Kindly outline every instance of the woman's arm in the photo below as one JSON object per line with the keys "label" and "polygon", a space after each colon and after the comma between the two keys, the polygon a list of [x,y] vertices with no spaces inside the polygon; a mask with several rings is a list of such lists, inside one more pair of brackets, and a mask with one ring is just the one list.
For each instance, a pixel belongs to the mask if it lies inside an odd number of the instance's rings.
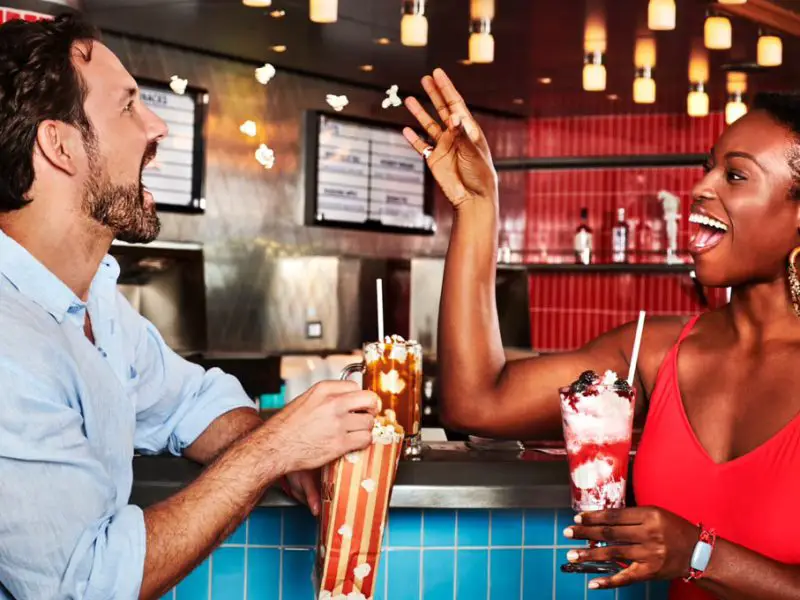
{"label": "woman's arm", "polygon": [[800,566],[781,563],[726,540],[718,539],[705,575],[695,583],[724,600],[795,600],[800,598]]}
{"label": "woman's arm", "polygon": [[[423,77],[422,83],[442,122],[436,122],[414,98],[408,98],[406,105],[425,131],[434,149],[408,128],[403,133],[415,149],[427,157],[428,167],[454,208],[454,219],[446,260],[439,320],[438,353],[442,419],[450,428],[491,437],[518,439],[541,434],[560,434],[561,423],[557,390],[570,384],[585,370],[615,370],[621,378],[627,377],[628,359],[633,343],[635,325],[626,325],[599,337],[581,350],[520,361],[506,362],[497,313],[495,287],[498,211],[497,177],[486,138],[461,97],[443,71],[437,69],[432,76]],[[648,321],[647,334],[642,347],[640,365],[644,367],[653,356],[660,362],[662,346],[660,331],[667,331],[669,343],[673,341],[680,327],[680,320],[672,319],[658,324]],[[637,379],[637,391],[643,399],[642,379]]]}

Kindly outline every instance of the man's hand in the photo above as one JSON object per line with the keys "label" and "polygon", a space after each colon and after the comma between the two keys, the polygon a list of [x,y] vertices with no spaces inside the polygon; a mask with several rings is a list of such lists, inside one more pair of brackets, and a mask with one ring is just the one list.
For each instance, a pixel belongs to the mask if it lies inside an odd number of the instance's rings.
{"label": "man's hand", "polygon": [[321,508],[320,479],[321,474],[319,470],[312,471],[301,471],[289,474],[282,481],[282,486],[285,492],[299,502],[307,505],[314,516],[318,516]]}
{"label": "man's hand", "polygon": [[280,448],[282,457],[286,462],[287,471],[291,473],[316,469],[336,460],[347,453],[365,448],[371,443],[371,433],[379,403],[378,396],[372,392],[361,390],[357,384],[351,381],[326,381],[316,385],[293,401],[285,408],[270,419],[258,433],[266,439],[272,439],[272,446]]}

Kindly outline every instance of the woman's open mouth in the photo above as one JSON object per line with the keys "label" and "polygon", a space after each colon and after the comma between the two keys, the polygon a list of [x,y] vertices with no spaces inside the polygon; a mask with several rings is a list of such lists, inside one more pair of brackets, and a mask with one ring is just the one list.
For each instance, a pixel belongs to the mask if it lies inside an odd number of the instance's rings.
{"label": "woman's open mouth", "polygon": [[704,211],[693,211],[689,217],[689,223],[693,225],[690,229],[689,251],[694,254],[700,254],[708,251],[720,244],[729,230],[729,226],[722,221],[712,216]]}

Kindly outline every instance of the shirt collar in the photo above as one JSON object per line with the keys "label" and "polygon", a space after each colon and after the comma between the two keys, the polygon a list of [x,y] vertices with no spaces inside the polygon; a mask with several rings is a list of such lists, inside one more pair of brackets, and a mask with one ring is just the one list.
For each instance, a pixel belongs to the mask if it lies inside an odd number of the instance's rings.
{"label": "shirt collar", "polygon": [[[82,312],[86,307],[86,303],[79,299],[70,288],[18,243],[0,229],[0,273],[22,294],[40,306],[55,318],[57,322],[62,323],[68,314]],[[119,263],[111,256],[107,254],[103,259],[93,280],[90,294],[98,284],[111,281],[115,286],[120,272]]]}

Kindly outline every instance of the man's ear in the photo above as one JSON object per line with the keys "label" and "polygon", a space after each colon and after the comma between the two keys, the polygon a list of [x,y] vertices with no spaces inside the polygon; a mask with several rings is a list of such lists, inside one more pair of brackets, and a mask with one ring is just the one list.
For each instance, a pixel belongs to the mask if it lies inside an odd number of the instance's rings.
{"label": "man's ear", "polygon": [[44,120],[38,127],[36,140],[39,151],[54,167],[70,175],[75,175],[78,171],[78,163],[81,159],[78,149],[83,147],[81,135],[77,129],[63,122],[54,120]]}

